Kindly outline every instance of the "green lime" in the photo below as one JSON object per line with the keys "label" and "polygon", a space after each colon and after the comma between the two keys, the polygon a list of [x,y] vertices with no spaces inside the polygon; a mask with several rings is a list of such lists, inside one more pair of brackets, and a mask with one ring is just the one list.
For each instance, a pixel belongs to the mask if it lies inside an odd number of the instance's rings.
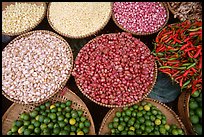
{"label": "green lime", "polygon": [[124,111],[121,112],[122,116],[123,117],[127,116],[126,115]]}
{"label": "green lime", "polygon": [[151,121],[155,121],[156,119],[157,118],[153,115],[151,115],[150,118]]}
{"label": "green lime", "polygon": [[120,111],[117,111],[116,114],[117,117],[121,117],[121,115],[122,115]]}
{"label": "green lime", "polygon": [[64,130],[61,130],[59,134],[60,135],[68,135],[68,131]]}
{"label": "green lime", "polygon": [[149,111],[150,110],[150,106],[149,105],[145,105],[144,108],[144,110]]}
{"label": "green lime", "polygon": [[152,130],[150,126],[146,126],[145,130],[147,133],[151,133]]}
{"label": "green lime", "polygon": [[155,115],[157,115],[157,110],[152,110],[152,114]]}
{"label": "green lime", "polygon": [[54,125],[54,124],[55,123],[51,122],[46,126],[50,129],[53,129]]}
{"label": "green lime", "polygon": [[40,134],[41,130],[39,127],[37,127],[34,129],[34,134],[35,132],[38,136]]}
{"label": "green lime", "polygon": [[89,132],[89,128],[85,127],[81,130],[86,134],[90,133]]}
{"label": "green lime", "polygon": [[11,130],[13,133],[18,131],[18,127],[17,126],[13,126],[11,129]]}
{"label": "green lime", "polygon": [[136,130],[136,135],[141,135],[142,133],[142,131],[140,130]]}
{"label": "green lime", "polygon": [[79,123],[79,128],[81,129],[85,127],[84,123],[82,122]]}
{"label": "green lime", "polygon": [[163,125],[164,124],[165,126],[166,122],[166,119],[162,119],[161,121]]}
{"label": "green lime", "polygon": [[148,115],[144,115],[145,120],[150,120],[150,116]]}
{"label": "green lime", "polygon": [[30,120],[30,118],[29,114],[25,114],[23,118],[23,120],[27,120],[25,121]]}
{"label": "green lime", "polygon": [[36,121],[32,124],[36,127],[39,127],[40,126],[40,122],[35,120]]}
{"label": "green lime", "polygon": [[57,112],[57,108],[55,107],[51,109],[50,112],[52,113],[56,113]]}
{"label": "green lime", "polygon": [[119,117],[119,121],[122,122],[124,121],[124,118],[123,117]]}
{"label": "green lime", "polygon": [[12,135],[12,131],[9,130],[7,133],[7,135]]}
{"label": "green lime", "polygon": [[74,125],[76,122],[77,121],[73,118],[72,117],[69,121],[70,125]]}
{"label": "green lime", "polygon": [[69,100],[66,102],[66,106],[71,106],[72,102],[73,101]]}
{"label": "green lime", "polygon": [[197,116],[200,118],[202,118],[202,108],[197,108],[196,111]]}
{"label": "green lime", "polygon": [[35,126],[31,124],[31,125],[28,126],[28,130],[29,128],[32,132],[35,128]]}
{"label": "green lime", "polygon": [[57,110],[58,112],[62,112],[62,108],[60,107],[58,107]]}
{"label": "green lime", "polygon": [[34,110],[31,112],[30,111],[30,115],[33,119],[34,118],[38,115],[38,111]]}
{"label": "green lime", "polygon": [[194,109],[198,108],[198,103],[195,101],[193,101],[189,103],[189,108],[194,110]]}
{"label": "green lime", "polygon": [[143,110],[143,106],[139,106],[138,110],[140,111]]}
{"label": "green lime", "polygon": [[54,104],[49,107],[50,109],[51,110],[56,107]]}
{"label": "green lime", "polygon": [[195,91],[192,95],[191,93],[191,96],[196,98],[197,97],[200,95],[200,91],[199,90]]}
{"label": "green lime", "polygon": [[134,125],[135,129],[139,129],[140,127],[140,125],[137,121]]}
{"label": "green lime", "polygon": [[57,116],[57,117],[63,114],[62,113],[62,112],[59,111],[55,113]]}
{"label": "green lime", "polygon": [[129,108],[126,106],[122,108],[124,109],[123,110],[125,111]]}
{"label": "green lime", "polygon": [[39,106],[41,110],[45,110],[46,108],[46,106],[45,105],[41,105]]}
{"label": "green lime", "polygon": [[127,135],[127,131],[123,131],[122,130],[121,135]]}
{"label": "green lime", "polygon": [[53,129],[54,128],[60,128],[59,124],[58,123],[54,123]]}
{"label": "green lime", "polygon": [[60,102],[56,102],[54,105],[57,107],[59,107],[61,103]]}
{"label": "green lime", "polygon": [[134,104],[133,107],[136,111],[137,110],[139,106],[136,104]]}
{"label": "green lime", "polygon": [[46,117],[46,119],[45,117],[43,122],[46,124],[50,123],[51,119],[50,121],[50,118]]}
{"label": "green lime", "polygon": [[194,125],[195,131],[196,131],[198,135],[202,135],[202,125],[200,124],[196,124]]}
{"label": "green lime", "polygon": [[30,135],[32,131],[29,129],[25,129],[23,133],[25,135]]}
{"label": "green lime", "polygon": [[34,110],[39,111],[40,111],[40,107],[38,106],[37,108],[36,106]]}
{"label": "green lime", "polygon": [[23,121],[21,120],[15,120],[13,126],[16,125],[14,126],[21,127],[23,125]]}
{"label": "green lime", "polygon": [[124,130],[124,126],[122,125],[118,125],[117,129],[120,131],[123,131]]}
{"label": "green lime", "polygon": [[154,131],[154,135],[160,135],[160,132],[156,130]]}
{"label": "green lime", "polygon": [[61,128],[57,127],[53,129],[53,133],[56,135],[58,135],[60,133],[60,129]]}
{"label": "green lime", "polygon": [[49,101],[45,103],[45,105],[48,109],[50,107],[51,103],[50,101]]}
{"label": "green lime", "polygon": [[79,131],[78,130],[77,135],[84,135],[84,132],[83,131]]}
{"label": "green lime", "polygon": [[70,129],[72,132],[76,131],[76,127],[72,125],[71,124]]}
{"label": "green lime", "polygon": [[69,119],[67,118],[65,118],[64,121],[65,123],[69,123]]}
{"label": "green lime", "polygon": [[129,119],[131,119],[127,116],[124,117],[124,122],[128,122]]}
{"label": "green lime", "polygon": [[165,127],[160,127],[159,130],[162,135],[165,135],[166,131]]}
{"label": "green lime", "polygon": [[65,108],[66,106],[66,104],[65,103],[61,103],[60,106],[61,108]]}
{"label": "green lime", "polygon": [[161,120],[160,119],[156,119],[155,122],[156,125],[160,125],[161,124]]}
{"label": "green lime", "polygon": [[70,132],[70,135],[76,135],[75,132]]}
{"label": "green lime", "polygon": [[177,129],[173,129],[172,131],[172,135],[178,135]]}
{"label": "green lime", "polygon": [[40,121],[38,122],[43,122],[45,118],[46,117],[42,115],[38,115],[36,118],[36,120]]}
{"label": "green lime", "polygon": [[137,112],[137,116],[138,118],[143,116],[142,112]]}
{"label": "green lime", "polygon": [[82,116],[81,115],[80,121],[84,122],[86,119],[86,117]]}
{"label": "green lime", "polygon": [[126,124],[124,121],[119,123],[124,126],[125,128]]}
{"label": "green lime", "polygon": [[25,125],[21,126],[18,130],[18,134],[22,135],[24,131],[27,127],[28,126],[23,126]]}
{"label": "green lime", "polygon": [[140,127],[141,130],[144,131],[145,131],[145,127],[146,128],[144,124],[141,124]]}
{"label": "green lime", "polygon": [[119,123],[117,122],[113,122],[113,127],[116,128],[118,127]]}
{"label": "green lime", "polygon": [[130,131],[132,130],[128,131],[128,135],[135,135],[134,131]]}
{"label": "green lime", "polygon": [[43,130],[47,128],[47,125],[43,123],[40,125],[40,129]]}
{"label": "green lime", "polygon": [[79,117],[83,115],[83,111],[81,110],[77,110],[78,115]]}
{"label": "green lime", "polygon": [[166,130],[170,130],[170,126],[167,124],[164,125],[164,126]]}
{"label": "green lime", "polygon": [[57,117],[55,113],[50,113],[50,119],[54,120],[55,118],[56,120],[56,116]]}
{"label": "green lime", "polygon": [[65,107],[64,110],[66,112],[71,112],[72,110],[72,108],[70,107]]}
{"label": "green lime", "polygon": [[145,123],[146,126],[151,126],[152,124],[152,122],[150,120],[146,120]]}
{"label": "green lime", "polygon": [[125,112],[127,116],[131,116],[131,112],[128,108]]}
{"label": "green lime", "polygon": [[182,129],[179,128],[177,129],[178,135],[184,135],[184,133]]}
{"label": "green lime", "polygon": [[64,130],[65,130],[69,132],[71,131],[70,125],[66,125],[64,128]]}
{"label": "green lime", "polygon": [[59,121],[58,123],[61,128],[64,128],[66,125],[67,124],[63,121]]}
{"label": "green lime", "polygon": [[144,123],[145,122],[145,118],[143,117],[139,117],[138,120],[140,123]]}
{"label": "green lime", "polygon": [[58,121],[63,121],[64,120],[64,116],[62,115],[61,115],[57,117]]}
{"label": "green lime", "polygon": [[196,115],[194,115],[190,117],[190,119],[193,125],[194,124],[198,124],[199,122],[199,117]]}
{"label": "green lime", "polygon": [[72,110],[71,113],[71,117],[74,118],[78,117],[78,114],[76,110]]}
{"label": "green lime", "polygon": [[138,116],[137,115],[137,112],[135,111],[133,111],[131,116],[134,117]]}
{"label": "green lime", "polygon": [[[144,115],[149,111],[145,111],[144,109],[140,111],[142,112],[143,116]],[[147,115],[148,115],[148,114],[147,113]],[[149,113],[149,115],[150,115],[150,114]]]}
{"label": "green lime", "polygon": [[65,114],[65,116],[66,118],[70,118],[71,116],[71,114],[69,112]]}
{"label": "green lime", "polygon": [[135,118],[131,118],[128,122],[128,126],[133,126],[135,121]]}
{"label": "green lime", "polygon": [[119,118],[118,117],[114,117],[113,120],[113,122],[119,122]]}

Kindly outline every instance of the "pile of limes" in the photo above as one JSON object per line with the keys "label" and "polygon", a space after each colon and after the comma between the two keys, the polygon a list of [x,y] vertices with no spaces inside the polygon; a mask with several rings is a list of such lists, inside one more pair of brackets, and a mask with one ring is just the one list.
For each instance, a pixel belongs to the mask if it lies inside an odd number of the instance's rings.
{"label": "pile of limes", "polygon": [[69,100],[64,103],[60,102],[53,103],[52,105],[49,101],[37,107],[32,111],[28,113],[22,113],[19,118],[19,119],[14,121],[12,127],[7,133],[9,135],[85,135],[89,133],[90,128],[91,124],[89,120],[83,115],[83,111],[79,109],[77,110],[72,108],[72,102],[73,101]]}
{"label": "pile of limes", "polygon": [[191,122],[194,128],[198,135],[202,135],[202,95],[201,91],[197,91],[195,92],[192,94],[191,94],[189,102],[189,114]]}
{"label": "pile of limes", "polygon": [[132,106],[128,107],[124,107],[121,111],[116,111],[115,116],[112,121],[108,124],[108,128],[109,128],[111,132],[109,133],[112,135],[184,135],[184,131],[180,128],[179,128],[174,124],[171,125],[167,124],[166,117],[160,110],[149,102],[143,101],[139,103],[141,104],[136,104]]}

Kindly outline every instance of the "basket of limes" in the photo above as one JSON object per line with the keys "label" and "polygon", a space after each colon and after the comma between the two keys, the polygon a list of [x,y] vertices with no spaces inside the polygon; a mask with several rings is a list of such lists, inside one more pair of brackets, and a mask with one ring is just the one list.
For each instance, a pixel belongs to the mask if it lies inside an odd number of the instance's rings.
{"label": "basket of limes", "polygon": [[178,104],[178,109],[179,117],[180,115],[182,121],[186,126],[186,128],[188,132],[188,134],[193,135],[202,135],[202,93],[199,89],[192,94],[191,91],[184,92],[183,91],[179,97]]}
{"label": "basket of limes", "polygon": [[41,104],[29,105],[25,105],[21,104],[13,103],[3,116],[2,119],[2,134],[5,135],[87,135],[87,134],[91,135],[95,135],[95,129],[93,121],[90,113],[84,102],[74,93],[66,88],[68,90],[63,94],[59,93],[49,100]]}
{"label": "basket of limes", "polygon": [[110,134],[111,135],[184,135],[187,133],[185,128],[183,124],[177,115],[170,108],[156,100],[154,100],[150,98],[145,98],[145,99],[138,103],[128,107],[118,108],[114,108],[109,111],[104,118],[101,125],[99,132],[100,135]]}

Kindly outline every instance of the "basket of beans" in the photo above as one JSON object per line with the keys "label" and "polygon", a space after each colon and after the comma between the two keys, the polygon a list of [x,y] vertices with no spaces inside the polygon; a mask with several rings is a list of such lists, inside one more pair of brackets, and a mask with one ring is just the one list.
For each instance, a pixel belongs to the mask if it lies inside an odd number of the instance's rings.
{"label": "basket of beans", "polygon": [[168,25],[158,33],[158,34],[155,41],[155,47],[153,51],[152,52],[155,56],[159,64],[159,71],[160,71],[167,74],[175,81],[179,84],[182,90],[190,89],[193,93],[197,90],[201,90],[202,88],[202,21],[196,19],[194,20],[186,20],[183,22]]}
{"label": "basket of beans", "polygon": [[184,92],[183,91],[179,97],[178,104],[178,111],[179,115],[181,118],[182,122],[186,125],[186,129],[187,129],[189,135],[202,135],[202,91],[198,90],[193,93],[193,95],[190,91]]}
{"label": "basket of beans", "polygon": [[154,57],[150,53],[149,48],[142,42],[138,39],[134,38],[130,33],[123,32],[119,33],[104,34],[93,39],[86,44],[79,52],[75,60],[74,68],[72,74],[75,78],[75,82],[83,94],[91,100],[96,103],[103,106],[108,107],[121,107],[131,105],[140,101],[147,96],[153,87],[155,83],[157,75],[157,68]]}
{"label": "basket of beans", "polygon": [[73,57],[71,49],[68,43],[60,36],[52,32],[44,30],[36,30],[21,35],[12,40],[2,51],[2,93],[5,97],[14,102],[24,104],[33,104],[43,102],[51,97],[64,87],[66,83],[70,76],[72,70],[73,64]]}
{"label": "basket of beans", "polygon": [[127,32],[131,33],[135,35],[147,35],[152,34],[157,32],[165,26],[168,21],[169,17],[169,13],[168,8],[166,4],[161,2],[114,2],[112,5],[112,18],[116,25],[123,30]]}
{"label": "basket of beans", "polygon": [[174,16],[174,18],[177,18],[182,21],[189,19],[201,19],[202,21],[202,2],[167,2],[168,7],[170,11],[171,11]]}
{"label": "basket of beans", "polygon": [[84,102],[74,93],[65,87],[63,90],[65,90],[64,95],[60,93],[57,94],[49,100],[44,102],[40,104],[30,105],[25,105],[13,103],[10,107],[5,113],[2,118],[2,134],[5,135],[95,135],[95,129],[93,121],[90,113]]}
{"label": "basket of beans", "polygon": [[35,28],[44,18],[46,14],[46,3],[44,2],[3,2],[2,5],[2,34],[4,35],[13,36],[22,34],[31,30]]}
{"label": "basket of beans", "polygon": [[87,2],[62,2],[64,3],[58,2],[50,2],[48,6],[47,16],[49,24],[50,24],[52,28],[60,34],[67,37],[72,38],[83,38],[88,37],[95,34],[104,28],[105,26],[108,22],[111,17],[111,3],[109,2],[93,2],[95,3]]}
{"label": "basket of beans", "polygon": [[99,130],[99,135],[184,135],[186,134],[186,130],[183,124],[177,115],[170,108],[156,100],[154,100],[150,98],[145,98],[145,99],[138,103],[128,107],[118,108],[113,108],[107,113],[102,122],[101,126]]}

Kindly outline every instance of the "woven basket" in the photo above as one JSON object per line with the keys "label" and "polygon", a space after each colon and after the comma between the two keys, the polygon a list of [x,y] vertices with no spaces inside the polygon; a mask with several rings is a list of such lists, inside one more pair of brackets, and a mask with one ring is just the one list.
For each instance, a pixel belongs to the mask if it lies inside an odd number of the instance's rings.
{"label": "woven basket", "polygon": [[[64,81],[62,83],[59,89],[57,90],[52,94],[51,94],[45,98],[36,102],[31,102],[27,104],[33,104],[38,103],[36,104],[43,102],[48,99],[55,95],[55,94],[65,86],[71,74],[71,73],[73,66],[73,56],[71,48],[65,39],[64,39],[60,36],[56,34],[53,32],[45,30],[36,30],[34,31],[28,32],[19,36],[12,40],[9,44],[10,44],[21,38],[23,38],[33,34],[34,33],[40,32],[48,34],[56,37],[63,41],[67,46],[69,53],[67,54],[71,54],[71,66],[69,74],[67,75],[67,79]],[[25,102],[21,102],[18,100],[10,98],[9,94],[8,96],[2,89],[2,94],[8,99],[16,103],[22,104],[26,104]]]}
{"label": "woven basket", "polygon": [[[89,37],[98,33],[106,26],[110,19],[111,18],[112,10],[109,11],[109,14],[107,19],[101,26],[101,27],[94,31],[88,34],[77,36],[72,36],[64,33],[60,31],[55,27],[50,19],[50,12],[49,14],[50,10],[50,6],[52,2],[49,2],[48,7],[47,14],[47,18],[48,22],[53,29],[58,33],[63,36],[70,38],[76,39],[80,39],[84,38]],[[110,8],[111,6],[111,1],[110,3]]]}
{"label": "woven basket", "polygon": [[[119,106],[117,105],[110,105],[104,104],[100,102],[98,102],[92,98],[88,95],[84,93],[82,88],[81,88],[79,84],[77,84],[77,82],[76,83],[77,86],[82,93],[88,98],[92,101],[99,105],[106,107],[112,108],[117,107],[121,107],[130,106],[139,102],[148,96],[148,95],[152,90],[156,82],[157,76],[157,65],[155,61],[155,66],[154,79],[152,85],[149,86],[148,90],[149,91],[145,93],[142,98],[131,103]],[[97,40],[97,38],[101,36],[97,36],[97,37],[96,37],[88,42],[87,44],[91,43],[93,41]],[[111,35],[115,33],[110,33],[108,34],[104,34],[107,35]],[[75,81],[78,81],[77,80],[74,76],[75,80]],[[81,49],[82,51],[83,49],[83,48]],[[85,44],[84,48],[85,46],[86,46]]]}
{"label": "woven basket", "polygon": [[189,111],[189,102],[191,94],[190,89],[189,91],[183,92],[180,94],[178,101],[178,114],[182,121],[185,125],[188,133],[190,135],[197,135],[197,134],[190,120]]}
{"label": "woven basket", "polygon": [[[150,35],[156,33],[162,29],[167,23],[169,19],[169,11],[167,6],[166,3],[162,2],[161,3],[165,9],[167,14],[166,19],[166,20],[162,26],[158,29],[152,32],[145,33],[139,32],[134,32],[126,29],[121,25],[119,24],[115,18],[113,11],[112,14],[112,18],[115,24],[121,29],[134,35]],[[113,2],[112,4],[112,10],[113,8]]]}
{"label": "woven basket", "polygon": [[[149,98],[145,98],[144,101],[149,102],[153,105],[157,107],[166,117],[168,125],[169,124],[174,124],[178,126],[178,127],[183,129],[184,133],[187,134],[186,130],[183,124],[180,119],[176,114],[176,113],[169,108],[169,107],[162,103],[156,100]],[[108,128],[108,124],[112,121],[113,121],[114,116],[115,118],[115,113],[118,111],[122,111],[122,108],[114,108],[110,110],[109,110],[105,117],[104,118],[102,122],[101,126],[99,130],[99,135],[111,134],[110,133],[110,129]]]}
{"label": "woven basket", "polygon": [[[172,14],[175,15],[176,13],[176,11],[172,9],[171,4],[170,6],[170,2],[165,2],[169,10],[169,12],[170,10]],[[196,19],[192,16],[191,18],[189,17],[187,18],[191,20],[192,19]],[[182,21],[180,17],[178,15],[177,18],[181,21]]]}
{"label": "woven basket", "polygon": [[[45,2],[26,2],[29,3],[39,5],[43,4],[44,8],[44,12],[40,19],[35,23],[37,24],[35,24],[29,28],[21,32],[15,33],[6,33],[2,31],[2,35],[14,36],[22,34],[27,32],[33,29],[42,22],[42,21],[46,15],[47,6]],[[12,4],[15,4],[16,2],[2,2],[2,11],[5,10],[6,7]],[[19,3],[24,3],[22,2],[17,2]]]}
{"label": "woven basket", "polygon": [[[95,128],[93,120],[91,115],[85,103],[74,93],[70,90],[68,89],[63,96],[59,93],[55,95],[55,96],[48,100],[52,103],[52,104],[59,101],[60,102],[66,102],[67,100],[71,100],[72,102],[72,108],[75,109],[80,109],[84,111],[83,115],[88,118],[91,124],[90,129],[90,130],[88,134],[91,135],[95,135]],[[12,124],[15,120],[19,119],[20,114],[26,112],[26,113],[31,111],[35,109],[34,108],[40,105],[41,104],[29,105],[25,105],[13,103],[5,113],[2,118],[2,134],[5,135],[6,135],[9,130],[11,129],[12,125]]]}

